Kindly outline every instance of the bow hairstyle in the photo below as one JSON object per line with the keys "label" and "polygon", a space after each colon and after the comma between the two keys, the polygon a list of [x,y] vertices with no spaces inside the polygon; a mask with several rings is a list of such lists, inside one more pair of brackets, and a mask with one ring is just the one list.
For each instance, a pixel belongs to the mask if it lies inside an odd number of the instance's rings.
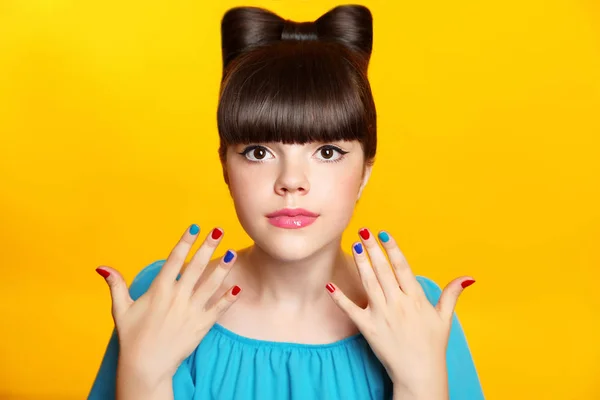
{"label": "bow hairstyle", "polygon": [[373,19],[368,8],[360,5],[340,5],[311,22],[298,22],[283,18],[266,9],[255,7],[234,7],[225,12],[221,24],[223,72],[221,79],[217,112],[217,125],[220,140],[219,153],[225,182],[229,183],[226,167],[227,154],[232,145],[274,142],[293,144],[358,140],[361,144],[366,165],[372,165],[376,152],[376,110],[367,72],[373,43]]}
{"label": "bow hairstyle", "polygon": [[368,64],[372,50],[373,34],[372,28],[373,24],[372,15],[367,7],[360,5],[341,5],[332,9],[313,22],[298,22],[283,18],[268,10],[257,7],[236,7],[228,10],[222,18],[221,27],[223,66],[224,72],[232,60],[241,54],[257,47],[269,45],[282,41],[317,41],[338,43],[357,53],[362,55],[365,69]]}

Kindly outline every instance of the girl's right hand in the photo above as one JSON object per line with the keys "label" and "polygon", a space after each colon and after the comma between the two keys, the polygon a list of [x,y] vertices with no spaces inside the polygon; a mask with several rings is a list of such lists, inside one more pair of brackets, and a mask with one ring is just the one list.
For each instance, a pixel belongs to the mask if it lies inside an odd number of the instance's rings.
{"label": "girl's right hand", "polygon": [[233,251],[228,251],[214,270],[200,282],[200,278],[221,239],[223,231],[217,228],[206,238],[186,267],[179,280],[176,279],[182,268],[188,254],[198,235],[199,228],[194,224],[187,230],[171,252],[165,263],[147,291],[134,302],[130,296],[125,282],[121,274],[113,268],[102,266],[96,269],[106,280],[110,288],[112,300],[112,313],[119,339],[119,372],[150,385],[171,380],[180,364],[191,354],[217,320],[235,301],[240,289],[236,286],[232,287],[209,307],[207,303],[220,287],[235,262],[236,256]]}

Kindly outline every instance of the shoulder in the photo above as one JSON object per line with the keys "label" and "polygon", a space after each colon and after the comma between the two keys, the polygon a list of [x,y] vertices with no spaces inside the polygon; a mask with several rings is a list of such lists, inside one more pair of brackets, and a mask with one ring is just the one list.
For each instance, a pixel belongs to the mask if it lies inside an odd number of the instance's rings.
{"label": "shoulder", "polygon": [[441,295],[442,291],[441,287],[433,280],[427,277],[416,275],[416,278],[422,287],[429,301],[434,305],[436,305]]}
{"label": "shoulder", "polygon": [[166,261],[167,260],[158,260],[141,269],[135,277],[132,282],[129,289],[130,294],[133,300],[137,300],[140,296],[146,292]]}

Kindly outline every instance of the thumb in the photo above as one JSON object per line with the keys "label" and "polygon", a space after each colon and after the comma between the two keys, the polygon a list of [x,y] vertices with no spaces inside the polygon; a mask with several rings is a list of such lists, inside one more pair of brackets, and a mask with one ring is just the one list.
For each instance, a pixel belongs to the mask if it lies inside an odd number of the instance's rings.
{"label": "thumb", "polygon": [[464,276],[463,277],[457,278],[450,282],[444,289],[437,304],[436,308],[443,318],[444,318],[448,321],[451,321],[458,299],[464,289],[474,283],[475,281],[472,277]]}
{"label": "thumb", "polygon": [[104,278],[108,285],[110,290],[112,301],[112,312],[115,323],[119,316],[125,312],[133,302],[131,298],[125,281],[121,274],[115,269],[105,266],[100,266],[95,270]]}

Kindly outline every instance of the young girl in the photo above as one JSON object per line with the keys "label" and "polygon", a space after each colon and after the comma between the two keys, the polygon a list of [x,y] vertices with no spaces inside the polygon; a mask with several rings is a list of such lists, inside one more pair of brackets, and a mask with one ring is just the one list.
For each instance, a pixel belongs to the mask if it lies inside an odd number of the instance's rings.
{"label": "young girl", "polygon": [[468,276],[455,279],[443,291],[429,278],[415,277],[391,234],[361,229],[349,256],[341,247],[341,238],[371,173],[376,150],[376,111],[366,73],[372,47],[372,15],[365,6],[349,5],[334,8],[314,22],[296,23],[259,8],[240,7],[229,10],[222,20],[223,75],[218,112],[218,127],[221,141],[220,154],[225,182],[229,187],[239,221],[255,244],[237,253],[229,249],[221,259],[210,260],[224,233],[219,227],[211,230],[186,266],[185,260],[200,231],[196,224],[188,228],[167,258],[143,268],[128,290],[120,272],[105,266],[96,269],[109,284],[115,328],[89,398],[129,400],[138,399],[259,399],[263,400],[358,399],[483,399],[483,395],[468,345],[454,310],[459,294],[474,281]]}

